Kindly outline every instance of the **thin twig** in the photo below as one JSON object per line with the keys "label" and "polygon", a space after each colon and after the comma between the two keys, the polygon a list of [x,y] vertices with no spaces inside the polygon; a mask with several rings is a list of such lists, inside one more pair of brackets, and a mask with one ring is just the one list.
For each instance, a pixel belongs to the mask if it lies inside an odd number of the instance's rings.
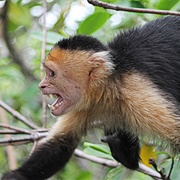
{"label": "thin twig", "polygon": [[[14,147],[10,146],[9,146],[5,147],[5,148],[7,155],[8,163],[8,167],[11,169],[16,169],[17,167],[17,160],[15,156],[15,151]],[[0,106],[0,118],[3,124],[6,124],[8,127],[9,123],[9,119],[8,119],[6,111],[2,108]],[[5,135],[4,133],[4,137],[7,138],[11,138],[11,135],[6,133]],[[1,98],[1,93],[0,95],[0,100]],[[5,129],[7,128],[2,128]],[[2,131],[4,131],[3,129]]]}
{"label": "thin twig", "polygon": [[171,174],[174,166],[174,157],[172,157],[172,161],[169,173],[167,178],[170,179]]}
{"label": "thin twig", "polygon": [[145,165],[141,163],[139,163],[139,168],[136,170],[144,174],[151,176],[154,180],[158,180],[162,179],[159,173]]}
{"label": "thin twig", "polygon": [[14,132],[19,133],[20,133],[23,134],[21,133],[26,134],[31,134],[31,131],[20,128],[18,128],[16,127],[3,124],[0,123],[0,127],[2,127],[8,129],[14,130]]}
{"label": "thin twig", "polygon": [[[46,38],[47,34],[46,23],[46,19],[47,7],[46,0],[43,0],[43,7],[44,11],[43,16],[43,37],[42,46],[41,63],[42,61],[40,69],[41,71],[41,78],[42,80],[44,76],[43,65],[45,59],[46,45]],[[46,100],[46,96],[42,95],[42,127],[45,128],[47,123],[47,112],[46,107],[47,109]]]}
{"label": "thin twig", "polygon": [[0,134],[15,134],[16,135],[21,134],[25,134],[27,133],[21,132],[20,132],[9,130],[0,130]]}
{"label": "thin twig", "polygon": [[164,169],[158,170],[158,167],[154,159],[150,158],[149,160],[149,164],[151,164],[154,168],[161,176],[162,179],[165,180],[171,180],[169,179],[168,178],[164,172]]}
{"label": "thin twig", "polygon": [[38,127],[38,126],[29,120],[18,112],[16,111],[12,108],[2,101],[0,99],[0,107],[1,107],[11,114],[13,117],[19,120],[28,126],[33,129],[37,129]]}
{"label": "thin twig", "polygon": [[78,149],[76,149],[74,153],[77,157],[83,158],[89,160],[93,162],[95,162],[102,165],[110,167],[116,167],[120,165],[121,165],[121,164],[115,161],[105,159],[90,155],[89,155]]}
{"label": "thin twig", "polygon": [[37,146],[38,141],[34,141],[33,146],[31,150],[30,155],[33,153]]}
{"label": "thin twig", "polygon": [[129,12],[144,13],[156,14],[167,15],[175,15],[180,16],[180,12],[175,11],[161,10],[148,9],[138,8],[130,8],[126,7],[118,6],[103,2],[96,0],[87,0],[89,3],[95,6],[102,7],[106,9],[110,9],[118,11],[125,11]]}
{"label": "thin twig", "polygon": [[13,145],[17,145],[18,143],[22,143],[20,144],[24,143],[37,141],[47,136],[48,133],[43,133],[35,132],[37,133],[32,133],[29,137],[29,135],[25,137],[18,137],[16,138],[12,137],[14,138],[5,139],[1,139],[0,142],[0,146]]}

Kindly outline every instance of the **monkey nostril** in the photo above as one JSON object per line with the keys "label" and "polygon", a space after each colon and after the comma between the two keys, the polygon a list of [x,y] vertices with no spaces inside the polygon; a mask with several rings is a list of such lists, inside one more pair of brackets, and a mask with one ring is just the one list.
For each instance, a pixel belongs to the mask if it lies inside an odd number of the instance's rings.
{"label": "monkey nostril", "polygon": [[39,89],[43,89],[46,88],[46,85],[44,85],[40,83],[39,86],[38,84]]}
{"label": "monkey nostril", "polygon": [[43,89],[47,87],[45,85],[41,85],[40,88]]}

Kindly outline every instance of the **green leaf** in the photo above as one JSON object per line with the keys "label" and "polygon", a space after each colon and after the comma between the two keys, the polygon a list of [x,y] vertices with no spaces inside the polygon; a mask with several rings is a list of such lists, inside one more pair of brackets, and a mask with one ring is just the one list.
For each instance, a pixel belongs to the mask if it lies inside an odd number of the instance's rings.
{"label": "green leaf", "polygon": [[102,144],[95,144],[87,142],[84,142],[83,146],[84,144],[84,147],[91,147],[91,148],[96,150],[99,151],[104,152],[102,153],[110,154],[110,150],[109,149],[106,145]]}
{"label": "green leaf", "polygon": [[101,144],[94,144],[87,142],[85,142],[84,145],[85,149],[84,150],[85,153],[90,155],[97,156],[103,158],[114,160],[114,158],[113,158],[109,149],[108,146]]}
{"label": "green leaf", "polygon": [[156,8],[159,9],[165,10],[169,10],[179,2],[179,0],[160,0],[159,3],[158,3]]}
{"label": "green leaf", "polygon": [[117,28],[124,29],[132,28],[133,26],[137,25],[136,18],[137,20],[139,15],[140,16],[139,14],[137,17],[137,14],[129,13],[127,15],[126,13],[126,18],[123,18],[121,23],[117,26]]}
{"label": "green leaf", "polygon": [[106,11],[104,10],[100,10],[102,11],[97,10],[96,12],[95,10],[95,13],[91,15],[81,23],[78,29],[78,33],[80,34],[84,34],[86,35],[91,34],[103,26],[108,19],[109,19],[111,15]]}
{"label": "green leaf", "polygon": [[112,160],[114,160],[112,156],[109,154],[107,154],[103,152],[96,150],[90,147],[88,147],[83,150],[86,154],[88,154],[94,156],[101,157],[99,158],[104,158]]}
{"label": "green leaf", "polygon": [[176,11],[180,11],[180,1],[174,5],[171,9],[171,10]]}
{"label": "green leaf", "polygon": [[92,178],[92,173],[87,171],[82,171],[84,172],[79,173],[78,177],[77,175],[75,179],[74,177],[74,180],[91,180]]}
{"label": "green leaf", "polygon": [[[171,175],[170,179],[175,180],[179,180],[180,179],[179,166],[179,159],[178,158],[174,160],[173,170]],[[165,170],[165,172],[169,172],[170,169],[172,164],[172,160],[171,159],[167,159],[169,160],[165,160],[163,163],[162,162],[160,166],[159,164],[159,168],[162,168],[162,166]]]}
{"label": "green leaf", "polygon": [[132,6],[130,7],[141,8],[145,8],[143,4],[142,5],[142,1],[136,0],[131,0],[130,5]]}
{"label": "green leaf", "polygon": [[112,2],[116,2],[118,0],[100,0],[103,2],[112,3]]}
{"label": "green leaf", "polygon": [[153,179],[149,176],[140,172],[135,171],[134,173],[129,175],[128,178],[128,180],[136,180],[134,179],[139,180],[151,180]]}
{"label": "green leaf", "polygon": [[171,156],[168,152],[160,151],[155,153],[158,155],[167,155],[168,157],[172,157]]}
{"label": "green leaf", "polygon": [[120,178],[120,173],[122,172],[123,168],[123,166],[118,166],[120,167],[114,168],[108,172],[107,176],[106,176],[105,180],[119,180]]}
{"label": "green leaf", "polygon": [[9,12],[8,16],[11,23],[12,22],[15,24],[21,26],[19,25],[23,25],[29,27],[30,27],[31,21],[31,16],[29,10],[26,6],[20,6],[16,3],[10,3],[9,6]]}
{"label": "green leaf", "polygon": [[[59,34],[55,32],[49,31],[51,32],[47,32],[47,37],[46,42],[50,44],[54,44],[58,42],[59,40],[64,39],[62,38],[64,37]],[[39,31],[37,32],[33,32],[31,33],[31,37],[41,41],[43,40],[43,32]]]}

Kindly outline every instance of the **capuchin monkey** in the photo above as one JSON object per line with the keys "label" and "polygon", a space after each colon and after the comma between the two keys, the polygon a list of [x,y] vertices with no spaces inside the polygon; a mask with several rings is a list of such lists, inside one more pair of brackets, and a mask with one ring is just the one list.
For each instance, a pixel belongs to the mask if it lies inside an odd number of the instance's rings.
{"label": "capuchin monkey", "polygon": [[171,147],[173,153],[179,154],[180,148],[180,17],[168,16],[148,23],[141,27],[134,28],[130,30],[122,32],[118,35],[110,42],[105,45],[98,40],[92,37],[79,35],[59,41],[53,48],[48,55],[44,63],[44,67],[46,74],[45,78],[40,82],[39,87],[44,95],[53,95],[58,99],[49,107],[52,115],[61,117],[52,128],[48,137],[39,142],[36,149],[24,163],[16,170],[7,173],[3,176],[2,180],[40,180],[47,179],[59,170],[63,168],[70,158],[78,144],[82,136],[86,135],[87,131],[91,130],[98,126],[105,131],[105,137],[101,140],[107,143],[110,147],[113,157],[127,167],[134,170],[138,168],[140,147],[139,146],[139,137],[150,137],[160,139]]}

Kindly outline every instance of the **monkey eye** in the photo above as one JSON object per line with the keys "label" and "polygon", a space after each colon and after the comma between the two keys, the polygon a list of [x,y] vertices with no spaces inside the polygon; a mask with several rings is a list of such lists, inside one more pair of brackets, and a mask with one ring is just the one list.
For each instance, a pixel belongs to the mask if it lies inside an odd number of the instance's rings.
{"label": "monkey eye", "polygon": [[51,70],[49,75],[51,76],[49,77],[54,77],[55,76],[55,72],[52,70]]}

